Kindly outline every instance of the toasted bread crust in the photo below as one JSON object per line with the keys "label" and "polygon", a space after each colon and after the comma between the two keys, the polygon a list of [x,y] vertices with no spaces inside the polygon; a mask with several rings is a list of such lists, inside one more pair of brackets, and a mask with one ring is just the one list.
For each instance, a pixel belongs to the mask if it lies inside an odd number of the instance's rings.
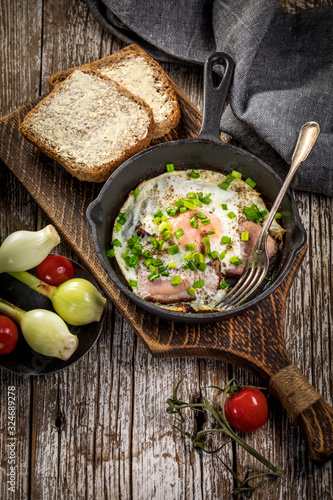
{"label": "toasted bread crust", "polygon": [[[168,105],[168,109],[164,116],[160,116],[160,110],[153,111],[154,123],[152,134],[153,138],[158,138],[163,136],[178,125],[181,114],[176,94],[170,84],[167,76],[159,64],[142,49],[138,46],[134,44],[128,46],[116,53],[94,62],[78,67],[82,69],[92,67],[102,72],[108,70],[112,71],[112,79],[123,86],[127,87],[123,80],[123,75],[120,74],[120,67],[131,61],[142,61],[152,70],[152,77],[155,81],[156,87],[156,92],[160,93],[160,106],[162,109],[166,101]],[[49,80],[49,88],[51,90],[71,74],[77,67],[71,69],[53,74]],[[151,104],[148,100],[151,96],[147,96],[139,88],[135,89],[135,85],[131,83],[130,91],[144,99],[150,106]],[[132,82],[136,83],[134,77]]]}
{"label": "toasted bread crust", "polygon": [[[74,76],[58,84],[51,92],[51,93],[39,102],[36,107],[27,114],[19,129],[26,139],[33,144],[44,153],[61,164],[75,177],[82,181],[97,182],[104,182],[116,168],[131,156],[144,149],[148,146],[151,140],[152,136],[151,132],[153,123],[152,111],[144,101],[102,74],[93,67],[87,65],[78,72],[91,76],[93,80],[96,79],[109,85],[108,95],[111,102],[112,97],[122,98],[129,103],[140,112],[145,119],[144,123],[148,123],[142,131],[142,137],[135,137],[130,144],[125,146],[116,157],[109,161],[96,161],[96,164],[89,164],[74,158],[70,160],[58,151],[56,145],[52,143],[53,138],[43,136],[38,131],[36,125],[40,124],[40,119],[47,115],[50,119],[48,108],[57,99],[70,88]],[[64,134],[67,133],[66,127],[62,124],[57,123],[57,126],[64,127]],[[77,128],[77,135],[82,133],[80,128]]]}

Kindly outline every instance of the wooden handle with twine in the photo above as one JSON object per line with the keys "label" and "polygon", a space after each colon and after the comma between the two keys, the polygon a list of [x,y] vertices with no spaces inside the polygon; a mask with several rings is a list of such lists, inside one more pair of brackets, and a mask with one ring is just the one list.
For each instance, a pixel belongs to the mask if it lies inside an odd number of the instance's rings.
{"label": "wooden handle with twine", "polygon": [[288,365],[280,370],[271,377],[268,388],[270,392],[282,405],[286,410],[288,415],[302,430],[308,446],[310,456],[316,463],[323,463],[333,458],[333,408],[325,402],[321,396],[309,383],[303,375],[298,367],[294,365]]}

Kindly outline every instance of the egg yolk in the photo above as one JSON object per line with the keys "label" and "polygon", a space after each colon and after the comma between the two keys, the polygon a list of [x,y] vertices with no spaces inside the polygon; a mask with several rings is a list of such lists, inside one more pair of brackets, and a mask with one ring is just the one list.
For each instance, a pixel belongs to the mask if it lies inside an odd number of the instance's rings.
{"label": "egg yolk", "polygon": [[[208,235],[211,243],[215,241],[219,242],[221,238],[222,228],[221,220],[215,215],[203,210],[199,212],[205,215],[210,222],[207,224],[202,224],[200,218],[194,215],[198,212],[192,211],[185,212],[171,220],[172,226],[173,239],[177,242],[178,246],[186,250],[186,245],[195,243],[195,251],[202,252],[203,248],[203,238]],[[174,234],[178,229],[182,229],[184,233],[178,240]],[[192,227],[189,220],[195,218],[198,223],[198,227]]]}

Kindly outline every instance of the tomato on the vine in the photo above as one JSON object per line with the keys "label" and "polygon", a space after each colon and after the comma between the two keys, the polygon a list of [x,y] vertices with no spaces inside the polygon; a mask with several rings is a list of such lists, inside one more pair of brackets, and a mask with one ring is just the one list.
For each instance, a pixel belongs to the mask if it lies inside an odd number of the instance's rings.
{"label": "tomato on the vine", "polygon": [[0,354],[8,354],[13,351],[17,343],[18,339],[18,329],[14,321],[10,318],[4,315],[0,315]]}
{"label": "tomato on the vine", "polygon": [[266,423],[268,412],[268,407],[266,398],[262,392],[259,389],[247,387],[249,388],[244,388],[234,395],[227,398],[224,408],[226,418],[232,426],[241,431],[248,433],[260,428]]}
{"label": "tomato on the vine", "polygon": [[36,268],[36,275],[38,279],[43,281],[49,284],[54,286],[58,286],[62,283],[74,277],[74,269],[72,264],[66,257],[54,254],[51,254],[44,259]]}

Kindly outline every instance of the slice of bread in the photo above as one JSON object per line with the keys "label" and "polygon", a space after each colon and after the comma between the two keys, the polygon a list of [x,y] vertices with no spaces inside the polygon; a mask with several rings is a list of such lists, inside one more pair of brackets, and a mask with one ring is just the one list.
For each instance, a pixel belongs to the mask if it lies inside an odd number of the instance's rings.
{"label": "slice of bread", "polygon": [[60,163],[74,176],[83,181],[104,182],[118,166],[131,156],[147,147],[152,137],[151,133],[153,120],[151,109],[145,102],[93,68],[86,68],[81,70],[75,70],[34,108],[26,116],[20,127],[20,131],[25,137],[42,151]]}
{"label": "slice of bread", "polygon": [[[142,98],[151,108],[153,112],[154,124],[152,133],[154,138],[158,138],[163,136],[178,125],[181,113],[175,92],[171,86],[167,76],[159,64],[137,45],[132,44],[112,55],[80,67],[82,68],[92,66],[136,95]],[[65,79],[76,68],[72,68],[67,71],[53,74],[49,80],[49,87],[51,91],[57,84]]]}

